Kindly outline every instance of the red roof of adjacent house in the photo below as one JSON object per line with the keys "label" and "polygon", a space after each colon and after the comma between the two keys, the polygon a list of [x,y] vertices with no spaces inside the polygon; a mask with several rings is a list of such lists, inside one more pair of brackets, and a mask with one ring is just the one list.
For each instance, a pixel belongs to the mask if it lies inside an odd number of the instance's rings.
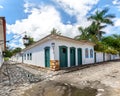
{"label": "red roof of adjacent house", "polygon": [[6,22],[5,17],[0,17],[0,19],[3,21],[1,22],[2,26],[3,30],[2,28],[3,32],[3,38],[4,42],[0,44],[3,44],[3,50],[7,49],[6,48]]}

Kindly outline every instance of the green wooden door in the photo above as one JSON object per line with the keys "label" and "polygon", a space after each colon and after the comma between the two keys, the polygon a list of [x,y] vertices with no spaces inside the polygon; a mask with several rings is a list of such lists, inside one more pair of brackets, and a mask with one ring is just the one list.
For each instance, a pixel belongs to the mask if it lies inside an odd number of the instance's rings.
{"label": "green wooden door", "polygon": [[50,67],[50,47],[46,47],[45,50],[45,67]]}
{"label": "green wooden door", "polygon": [[59,55],[60,63],[60,67],[67,67],[68,63],[67,65],[68,61],[67,51],[67,47],[65,46],[60,46],[59,49]]}
{"label": "green wooden door", "polygon": [[96,52],[94,52],[94,61],[96,64]]}
{"label": "green wooden door", "polygon": [[105,53],[103,53],[103,61],[105,61]]}
{"label": "green wooden door", "polygon": [[78,51],[78,65],[82,65],[82,49],[80,48],[79,47],[77,53]]}
{"label": "green wooden door", "polygon": [[76,48],[72,47],[70,49],[70,66],[75,66],[76,64],[76,55],[75,57],[76,53],[75,55],[75,49]]}

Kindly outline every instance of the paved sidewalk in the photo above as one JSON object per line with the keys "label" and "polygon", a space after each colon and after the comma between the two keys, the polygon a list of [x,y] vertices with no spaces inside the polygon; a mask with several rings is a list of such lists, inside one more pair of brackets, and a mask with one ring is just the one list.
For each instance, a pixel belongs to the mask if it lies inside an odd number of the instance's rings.
{"label": "paved sidewalk", "polygon": [[66,73],[72,72],[80,70],[91,67],[100,66],[106,64],[104,65],[109,64],[111,63],[109,62],[119,62],[120,60],[115,60],[117,61],[103,62],[94,64],[90,64],[79,66],[68,68],[64,68],[60,70],[57,71],[53,71],[48,68],[42,68],[38,66],[31,65],[25,64],[19,63],[21,64],[17,64],[17,66],[22,68],[27,71],[28,71],[33,74],[36,75],[52,76],[56,75],[60,75]]}
{"label": "paved sidewalk", "polygon": [[17,66],[22,68],[27,71],[28,71],[33,74],[38,75],[42,72],[38,70],[35,70],[35,69],[22,65],[24,64],[21,64],[17,65]]}

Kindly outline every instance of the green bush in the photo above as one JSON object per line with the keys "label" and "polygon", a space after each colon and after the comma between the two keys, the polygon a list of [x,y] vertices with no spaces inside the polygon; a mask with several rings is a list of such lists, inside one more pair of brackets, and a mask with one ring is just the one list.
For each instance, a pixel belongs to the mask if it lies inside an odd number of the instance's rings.
{"label": "green bush", "polygon": [[118,51],[112,48],[109,48],[105,50],[106,53],[115,54],[119,53],[118,52]]}
{"label": "green bush", "polygon": [[95,51],[101,52],[105,52],[105,51],[107,48],[108,47],[104,44],[100,42],[97,42],[97,43],[94,48]]}
{"label": "green bush", "polygon": [[9,59],[9,57],[5,57],[4,60],[4,61],[8,61]]}

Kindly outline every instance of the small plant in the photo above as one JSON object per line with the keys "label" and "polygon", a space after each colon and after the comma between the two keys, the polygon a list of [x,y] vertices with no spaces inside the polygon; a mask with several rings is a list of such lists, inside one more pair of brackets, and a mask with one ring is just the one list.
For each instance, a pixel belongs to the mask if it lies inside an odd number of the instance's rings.
{"label": "small plant", "polygon": [[9,61],[9,57],[5,57],[4,60],[5,61]]}

